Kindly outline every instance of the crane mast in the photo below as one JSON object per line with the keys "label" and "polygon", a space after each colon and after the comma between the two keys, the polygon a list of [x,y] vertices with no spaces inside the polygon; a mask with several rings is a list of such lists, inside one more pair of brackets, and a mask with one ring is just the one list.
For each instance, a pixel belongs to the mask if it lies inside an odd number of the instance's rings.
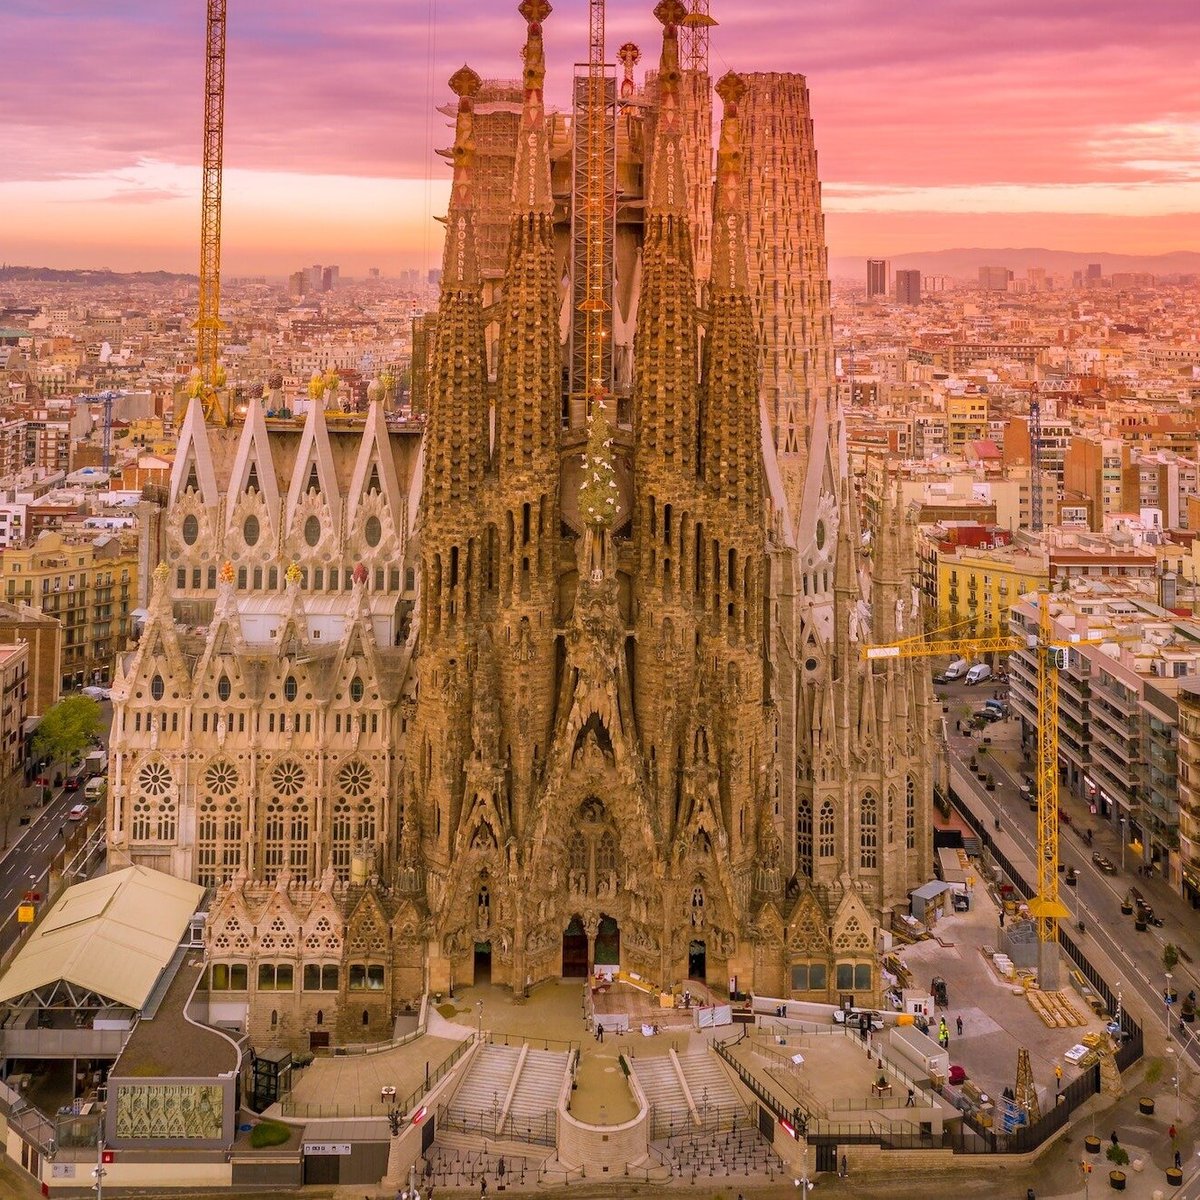
{"label": "crane mast", "polygon": [[956,634],[951,630],[934,631],[936,636],[919,635],[892,644],[864,646],[861,657],[870,662],[957,654],[968,658],[987,653],[1015,653],[1034,649],[1037,667],[1037,763],[1036,770],[1038,823],[1036,877],[1036,893],[1028,903],[1042,946],[1058,944],[1058,922],[1070,914],[1060,898],[1058,867],[1059,862],[1058,719],[1059,672],[1065,665],[1069,645],[1097,644],[1119,640],[1107,637],[1054,641],[1049,592],[1041,592],[1037,594],[1038,624],[1036,638],[997,634],[978,636]]}
{"label": "crane mast", "polygon": [[196,359],[198,394],[202,401],[206,418],[219,424],[228,424],[229,417],[219,390],[224,381],[219,363],[220,341],[220,261],[226,21],[226,0],[207,0],[203,166],[201,216],[201,234]]}

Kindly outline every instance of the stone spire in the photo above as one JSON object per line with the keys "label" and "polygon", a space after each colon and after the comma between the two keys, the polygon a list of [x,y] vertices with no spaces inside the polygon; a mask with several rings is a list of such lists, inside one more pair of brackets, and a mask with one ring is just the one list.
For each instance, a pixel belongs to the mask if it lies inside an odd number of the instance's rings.
{"label": "stone spire", "polygon": [[720,131],[713,227],[713,267],[710,290],[710,316],[704,356],[705,407],[701,424],[702,469],[709,494],[722,498],[752,522],[761,522],[763,491],[757,357],[752,306],[748,288],[743,198],[741,132],[737,106],[746,89],[744,79],[730,72],[721,79],[716,89],[725,106]]}
{"label": "stone spire", "polygon": [[454,167],[431,377],[428,424],[425,442],[424,505],[426,521],[436,519],[448,505],[476,498],[484,475],[488,451],[486,385],[487,369],[480,281],[475,250],[473,178],[475,156],[473,98],[481,86],[478,74],[464,66],[451,77],[450,86],[459,98],[453,154]]}
{"label": "stone spire", "polygon": [[560,425],[561,358],[558,319],[558,277],[554,252],[549,147],[542,98],[545,69],[541,23],[551,10],[548,0],[523,0],[518,9],[529,23],[524,54],[524,95],[513,192],[513,211],[502,313],[497,388],[497,459],[502,484],[517,479],[541,493],[556,464]]}
{"label": "stone spire", "polygon": [[547,0],[522,0],[517,9],[527,22],[527,38],[523,53],[524,64],[523,77],[524,94],[513,187],[513,213],[532,213],[551,214],[553,206],[550,188],[549,146],[544,115],[543,93],[546,68],[541,24],[553,10]]}
{"label": "stone spire", "polygon": [[645,218],[642,285],[635,342],[635,398],[638,452],[647,462],[656,461],[676,479],[696,477],[697,443],[695,278],[687,216],[687,200],[681,142],[682,134],[677,26],[687,12],[679,0],[660,0],[654,11],[664,28],[658,83],[659,112],[655,128],[650,187]]}

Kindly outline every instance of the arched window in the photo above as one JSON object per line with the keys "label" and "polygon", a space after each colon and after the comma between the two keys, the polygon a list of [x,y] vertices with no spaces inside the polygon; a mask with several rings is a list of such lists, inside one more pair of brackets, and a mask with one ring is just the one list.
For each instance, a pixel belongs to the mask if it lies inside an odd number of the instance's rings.
{"label": "arched window", "polygon": [[587,843],[582,833],[576,831],[569,840],[567,849],[568,857],[568,866],[571,871],[586,871],[588,866],[588,854]]}
{"label": "arched window", "polygon": [[364,691],[364,685],[362,679],[356,675],[351,681],[349,687],[349,692],[350,698],[353,702],[358,703],[363,699]]}
{"label": "arched window", "polygon": [[194,514],[189,514],[183,519],[181,530],[182,538],[185,544],[192,547],[198,539],[199,531],[198,519]]}
{"label": "arched window", "polygon": [[308,778],[303,765],[293,759],[285,759],[275,764],[270,773],[271,794],[266,799],[263,819],[264,877],[267,882],[273,881],[284,866],[289,866],[299,879],[307,879],[309,864],[309,819],[306,799],[303,794]]}
{"label": "arched window", "polygon": [[285,680],[284,685],[284,696],[287,701],[293,701],[297,698],[298,692],[298,685],[294,676],[288,675]]}
{"label": "arched window", "polygon": [[813,815],[811,798],[802,795],[798,808],[796,839],[799,872],[811,879],[813,867]]}
{"label": "arched window", "polygon": [[217,687],[218,698],[223,701],[228,701],[231,695],[232,690],[231,683],[228,677],[223,674],[219,679]]}
{"label": "arched window", "polygon": [[823,859],[833,857],[835,852],[834,835],[834,810],[832,800],[826,799],[821,805],[819,812],[818,837],[818,849],[819,857]]}
{"label": "arched window", "polygon": [[874,793],[868,792],[861,797],[859,818],[860,830],[860,867],[864,869],[875,869],[878,865],[878,803]]}
{"label": "arched window", "polygon": [[596,857],[596,869],[598,878],[605,876],[616,871],[617,851],[615,839],[610,831],[605,831],[597,844]]}
{"label": "arched window", "polygon": [[911,775],[906,777],[905,814],[905,828],[906,832],[905,839],[906,849],[911,850],[915,848],[916,822],[915,782]]}
{"label": "arched window", "polygon": [[137,789],[134,795],[131,825],[131,837],[133,841],[174,841],[176,834],[177,804],[173,786],[173,778],[170,768],[160,760],[143,764],[137,774]]}
{"label": "arched window", "polygon": [[165,692],[165,686],[163,678],[159,674],[155,674],[152,679],[150,691],[153,700],[158,701],[163,699]]}

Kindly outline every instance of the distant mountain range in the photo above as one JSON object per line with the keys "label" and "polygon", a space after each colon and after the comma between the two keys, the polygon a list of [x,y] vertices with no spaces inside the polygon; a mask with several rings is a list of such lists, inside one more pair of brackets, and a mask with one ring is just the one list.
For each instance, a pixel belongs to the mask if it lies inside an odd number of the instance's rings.
{"label": "distant mountain range", "polygon": [[[1157,255],[1131,255],[1099,251],[1088,253],[1038,248],[980,248],[974,247],[878,256],[889,259],[893,269],[920,269],[923,275],[944,275],[961,279],[977,278],[980,266],[1007,267],[1019,278],[1031,267],[1043,267],[1051,274],[1067,275],[1086,268],[1089,263],[1100,263],[1104,275],[1120,272],[1150,272],[1157,276],[1200,273],[1200,251],[1175,251]],[[865,281],[865,257],[839,257],[830,257],[829,269],[832,277]]]}
{"label": "distant mountain range", "polygon": [[193,274],[180,274],[162,271],[117,272],[105,269],[57,269],[44,267],[16,266],[0,265],[0,282],[21,282],[25,281],[108,285],[122,283],[141,283],[164,284],[178,282],[197,282],[197,276]]}

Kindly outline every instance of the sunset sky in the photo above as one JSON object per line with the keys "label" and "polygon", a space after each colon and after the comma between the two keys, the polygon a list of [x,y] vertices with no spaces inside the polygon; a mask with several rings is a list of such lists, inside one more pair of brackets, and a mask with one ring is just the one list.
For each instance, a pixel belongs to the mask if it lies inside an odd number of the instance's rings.
{"label": "sunset sky", "polygon": [[[1200,248],[1200,88],[1195,80],[1200,8],[1193,0],[781,0],[713,0],[712,76],[730,69],[803,71],[810,85],[831,255],[884,254],[970,245],[1145,253]],[[431,150],[452,140],[444,117],[430,111],[450,98],[446,78],[465,61],[485,77],[518,78],[523,28],[514,0],[342,0],[229,0],[225,134],[224,270],[228,273],[283,273],[308,262],[339,263],[345,275],[436,264],[441,230],[430,218],[445,207],[447,167]],[[34,265],[196,270],[203,92],[204,0],[3,0],[4,69],[0,78],[0,261]],[[586,57],[586,0],[557,0],[546,29],[549,102],[565,104],[573,62]],[[644,50],[639,73],[658,58],[659,35],[650,0],[608,0],[608,51],[631,39]]]}

